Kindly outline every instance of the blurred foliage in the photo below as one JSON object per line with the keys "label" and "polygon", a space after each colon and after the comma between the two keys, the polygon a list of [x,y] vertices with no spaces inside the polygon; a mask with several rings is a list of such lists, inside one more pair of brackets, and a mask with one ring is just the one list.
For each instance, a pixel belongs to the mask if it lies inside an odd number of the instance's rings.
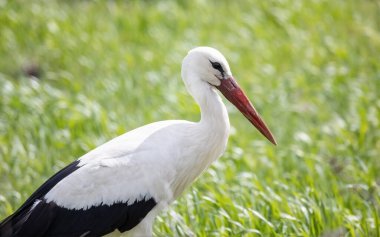
{"label": "blurred foliage", "polygon": [[12,213],[46,179],[70,162],[96,146],[135,127],[158,120],[182,118],[192,120],[199,119],[199,109],[187,93],[180,79],[180,62],[189,49],[201,44],[218,48],[228,59],[235,76],[254,103],[275,135],[279,144],[276,148],[269,143],[229,104],[232,132],[227,151],[169,210],[158,217],[154,229],[157,236],[379,236],[380,158],[380,5],[378,1],[328,0],[299,1],[293,0],[267,1],[62,1],[57,0],[35,1],[0,1],[0,220]]}

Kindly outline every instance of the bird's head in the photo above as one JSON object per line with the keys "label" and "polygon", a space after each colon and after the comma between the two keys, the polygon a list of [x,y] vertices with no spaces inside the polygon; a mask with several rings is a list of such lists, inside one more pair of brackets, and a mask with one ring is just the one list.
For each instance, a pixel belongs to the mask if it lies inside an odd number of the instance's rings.
{"label": "bird's head", "polygon": [[182,77],[189,91],[194,93],[194,88],[200,88],[192,86],[199,84],[207,84],[212,87],[218,89],[231,103],[235,105],[244,116],[271,142],[276,145],[277,144],[272,134],[248,98],[233,77],[228,63],[224,56],[216,49],[209,47],[198,47],[189,51],[188,55],[184,59],[182,65]]}
{"label": "bird's head", "polygon": [[[223,55],[217,50],[213,48],[209,47],[198,47],[189,51],[188,55],[187,55],[183,61],[182,68],[182,76],[185,80],[186,76],[194,79],[198,78],[214,86],[220,86],[221,80],[232,76],[230,68],[227,61]],[[189,83],[187,80],[185,83]]]}

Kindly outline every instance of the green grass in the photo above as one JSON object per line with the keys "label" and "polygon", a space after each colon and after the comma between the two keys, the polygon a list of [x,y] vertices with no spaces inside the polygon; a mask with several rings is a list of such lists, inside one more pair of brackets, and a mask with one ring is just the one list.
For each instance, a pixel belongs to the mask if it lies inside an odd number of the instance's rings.
{"label": "green grass", "polygon": [[[0,220],[9,215],[45,180],[67,164],[98,145],[133,128],[158,120],[177,119],[199,120],[199,110],[185,89],[180,78],[180,64],[188,50],[197,45],[208,45],[218,48],[228,59],[234,75],[252,100],[275,135],[279,144],[276,148],[268,142],[229,104],[232,132],[226,153],[206,172],[165,212],[157,218],[154,228],[155,236],[380,236],[380,29],[380,4],[376,1],[335,0],[309,1],[284,0],[280,1],[128,1],[12,1],[2,0],[0,7]],[[30,64],[40,69],[42,79],[32,80],[22,73]]]}

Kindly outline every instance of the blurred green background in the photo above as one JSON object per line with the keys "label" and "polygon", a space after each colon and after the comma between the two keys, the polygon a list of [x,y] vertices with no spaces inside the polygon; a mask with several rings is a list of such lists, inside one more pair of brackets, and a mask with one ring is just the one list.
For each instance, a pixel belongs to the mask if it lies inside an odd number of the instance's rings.
{"label": "blurred green background", "polygon": [[187,93],[180,77],[181,61],[189,49],[203,44],[219,49],[228,59],[234,75],[252,100],[275,135],[279,145],[275,147],[259,134],[238,111],[229,104],[232,132],[226,153],[188,189],[174,205],[157,218],[154,231],[157,236],[379,236],[380,164],[380,1],[363,0],[261,1],[69,1],[50,0],[42,1],[0,1],[0,220],[17,209],[30,194],[50,176],[91,149],[118,135],[136,127],[155,121],[169,119],[199,120],[199,109]]}

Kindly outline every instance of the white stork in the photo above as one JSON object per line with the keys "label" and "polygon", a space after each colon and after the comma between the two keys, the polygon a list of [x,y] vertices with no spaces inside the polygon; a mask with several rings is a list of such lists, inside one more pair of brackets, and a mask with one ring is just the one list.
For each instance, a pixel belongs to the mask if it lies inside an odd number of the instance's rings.
{"label": "white stork", "polygon": [[160,121],[140,127],[118,137],[96,148],[78,159],[54,175],[35,191],[17,211],[0,223],[0,236],[99,236],[125,233],[129,236],[151,236],[154,219],[159,212],[174,200],[215,160],[224,152],[228,140],[230,125],[226,108],[218,94],[217,89],[243,113],[246,118],[272,143],[276,144],[273,136],[233,77],[229,66],[223,55],[212,47],[198,47],[189,51],[182,64],[182,77],[187,89],[202,109],[200,122],[191,122],[180,120]]}

